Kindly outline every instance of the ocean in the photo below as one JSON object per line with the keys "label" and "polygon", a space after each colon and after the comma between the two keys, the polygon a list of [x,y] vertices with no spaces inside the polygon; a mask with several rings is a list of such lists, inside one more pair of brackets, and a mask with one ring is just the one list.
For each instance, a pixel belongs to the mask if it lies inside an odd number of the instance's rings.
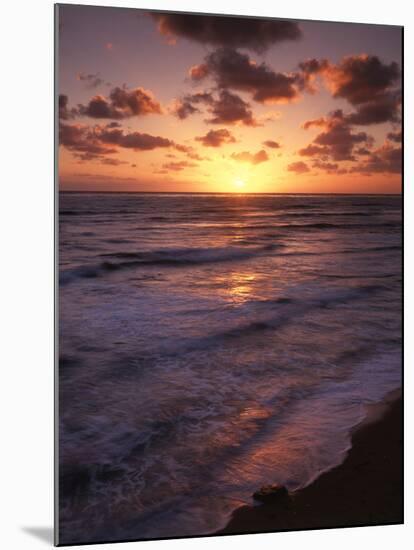
{"label": "ocean", "polygon": [[213,533],[225,525],[235,507],[252,503],[251,494],[264,484],[282,483],[292,492],[307,485],[321,473],[342,462],[350,445],[350,431],[365,417],[367,407],[401,386],[401,196],[151,194],[59,193],[59,385],[60,543],[67,543],[172,537]]}

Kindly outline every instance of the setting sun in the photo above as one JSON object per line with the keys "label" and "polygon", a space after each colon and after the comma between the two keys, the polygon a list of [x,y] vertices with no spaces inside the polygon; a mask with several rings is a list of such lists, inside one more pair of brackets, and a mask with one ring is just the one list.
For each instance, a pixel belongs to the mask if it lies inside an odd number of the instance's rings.
{"label": "setting sun", "polygon": [[234,186],[240,190],[246,186],[246,182],[243,180],[239,178],[238,178],[234,180]]}

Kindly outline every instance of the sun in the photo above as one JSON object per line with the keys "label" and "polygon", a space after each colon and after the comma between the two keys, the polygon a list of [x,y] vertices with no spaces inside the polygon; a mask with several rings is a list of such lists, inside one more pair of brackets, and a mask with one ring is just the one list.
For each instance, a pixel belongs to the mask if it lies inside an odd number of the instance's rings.
{"label": "sun", "polygon": [[239,178],[236,178],[233,183],[235,187],[239,189],[239,190],[243,189],[246,185],[246,183],[243,179]]}

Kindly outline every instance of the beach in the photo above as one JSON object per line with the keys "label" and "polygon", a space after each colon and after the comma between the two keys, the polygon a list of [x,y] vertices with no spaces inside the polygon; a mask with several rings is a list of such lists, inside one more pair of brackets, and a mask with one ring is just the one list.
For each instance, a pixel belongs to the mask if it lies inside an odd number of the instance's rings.
{"label": "beach", "polygon": [[369,423],[363,423],[354,433],[352,439],[352,447],[343,463],[318,477],[311,485],[291,496],[288,504],[268,504],[257,506],[244,506],[235,511],[229,524],[217,534],[231,534],[326,528],[392,524],[399,524],[403,522],[403,445],[402,399],[399,397],[387,403],[380,417]]}

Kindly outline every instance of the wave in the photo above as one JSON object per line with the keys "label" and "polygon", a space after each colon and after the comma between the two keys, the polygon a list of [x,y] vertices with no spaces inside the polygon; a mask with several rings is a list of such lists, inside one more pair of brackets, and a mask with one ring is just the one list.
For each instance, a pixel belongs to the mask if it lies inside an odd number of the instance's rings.
{"label": "wave", "polygon": [[101,257],[108,257],[112,260],[106,260],[97,265],[81,266],[75,268],[62,271],[60,275],[60,284],[64,285],[78,278],[95,278],[109,272],[146,266],[161,266],[170,267],[190,266],[222,262],[230,262],[234,261],[245,260],[265,254],[282,246],[283,245],[269,244],[264,246],[252,248],[230,247],[200,248],[168,249],[140,252],[121,252],[101,254]]}
{"label": "wave", "polygon": [[[274,300],[250,301],[246,306],[259,306],[259,317],[234,327],[215,332],[207,337],[184,342],[185,351],[192,351],[206,349],[211,346],[216,347],[220,341],[242,339],[271,331],[277,330],[297,321],[299,317],[313,310],[328,309],[368,298],[388,289],[387,285],[379,284],[368,284],[351,288],[341,288],[324,291],[312,298],[300,300],[286,296]],[[170,348],[171,356],[184,352],[180,344],[174,351]],[[260,315],[262,305],[266,310]]]}

